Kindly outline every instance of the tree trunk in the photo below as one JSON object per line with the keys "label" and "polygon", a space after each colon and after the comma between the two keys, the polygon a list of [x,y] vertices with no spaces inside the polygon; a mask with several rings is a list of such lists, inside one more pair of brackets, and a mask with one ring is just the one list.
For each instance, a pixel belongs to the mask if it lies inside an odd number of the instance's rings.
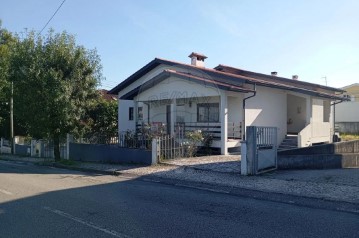
{"label": "tree trunk", "polygon": [[58,134],[55,134],[53,138],[54,144],[54,151],[55,161],[59,161],[61,159],[60,156],[60,138]]}

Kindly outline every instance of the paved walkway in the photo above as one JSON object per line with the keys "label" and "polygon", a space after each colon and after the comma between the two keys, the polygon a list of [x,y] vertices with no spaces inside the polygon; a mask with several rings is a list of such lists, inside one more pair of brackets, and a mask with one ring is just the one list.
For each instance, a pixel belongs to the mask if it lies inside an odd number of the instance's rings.
{"label": "paved walkway", "polygon": [[[144,176],[149,176],[167,179],[175,179],[190,182],[202,183],[220,187],[222,186],[236,188],[241,188],[266,192],[285,194],[307,197],[317,198],[334,201],[349,202],[359,205],[359,169],[308,170],[295,170],[277,171],[259,176],[241,176],[239,172],[240,164],[240,156],[211,156],[167,161],[165,164],[150,166],[126,165],[103,164],[97,163],[77,163],[71,168],[86,170],[135,176],[139,177]],[[0,155],[0,158],[11,160],[17,160],[33,162],[43,162],[43,159],[19,157],[7,156]]]}
{"label": "paved walkway", "polygon": [[187,158],[170,160],[163,162],[165,164],[179,166],[185,166],[190,167],[196,169],[217,172],[241,174],[240,173],[241,166],[240,161],[241,158],[240,155],[229,155],[227,156],[220,155],[216,156],[207,156],[191,158]]}

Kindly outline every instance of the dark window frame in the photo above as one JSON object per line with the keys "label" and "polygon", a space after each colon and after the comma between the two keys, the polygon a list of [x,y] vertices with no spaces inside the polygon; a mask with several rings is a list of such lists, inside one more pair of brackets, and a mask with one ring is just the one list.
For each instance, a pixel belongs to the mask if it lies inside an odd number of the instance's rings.
{"label": "dark window frame", "polygon": [[134,119],[134,107],[129,107],[129,111],[127,112],[129,112],[129,116],[128,117],[129,121],[133,121]]}
{"label": "dark window frame", "polygon": [[[197,122],[212,123],[214,123],[219,122],[220,112],[219,107],[219,103],[198,103],[197,106]],[[215,113],[213,112],[211,112],[211,108],[215,108],[217,113],[216,118],[213,120],[211,120],[211,113]],[[204,108],[205,112],[204,110],[205,116],[204,114],[204,119],[201,119],[200,114],[200,108]]]}

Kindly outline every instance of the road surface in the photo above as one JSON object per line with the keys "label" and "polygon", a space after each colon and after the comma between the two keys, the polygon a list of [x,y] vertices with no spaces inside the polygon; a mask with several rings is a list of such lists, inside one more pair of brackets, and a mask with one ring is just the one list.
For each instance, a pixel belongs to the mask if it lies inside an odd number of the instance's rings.
{"label": "road surface", "polygon": [[227,194],[169,185],[125,177],[118,177],[78,172],[55,168],[34,166],[30,164],[0,161],[0,237],[153,237],[359,237],[359,214],[308,207],[231,195]]}

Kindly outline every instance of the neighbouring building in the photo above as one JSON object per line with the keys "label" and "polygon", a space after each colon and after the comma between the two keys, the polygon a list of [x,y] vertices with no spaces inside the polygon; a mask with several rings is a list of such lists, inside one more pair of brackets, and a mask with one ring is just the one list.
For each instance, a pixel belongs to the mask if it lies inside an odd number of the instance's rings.
{"label": "neighbouring building", "polygon": [[340,133],[359,134],[359,83],[355,83],[341,88],[346,91],[345,96],[349,101],[344,102],[336,105],[335,108],[335,121],[337,129]]}

